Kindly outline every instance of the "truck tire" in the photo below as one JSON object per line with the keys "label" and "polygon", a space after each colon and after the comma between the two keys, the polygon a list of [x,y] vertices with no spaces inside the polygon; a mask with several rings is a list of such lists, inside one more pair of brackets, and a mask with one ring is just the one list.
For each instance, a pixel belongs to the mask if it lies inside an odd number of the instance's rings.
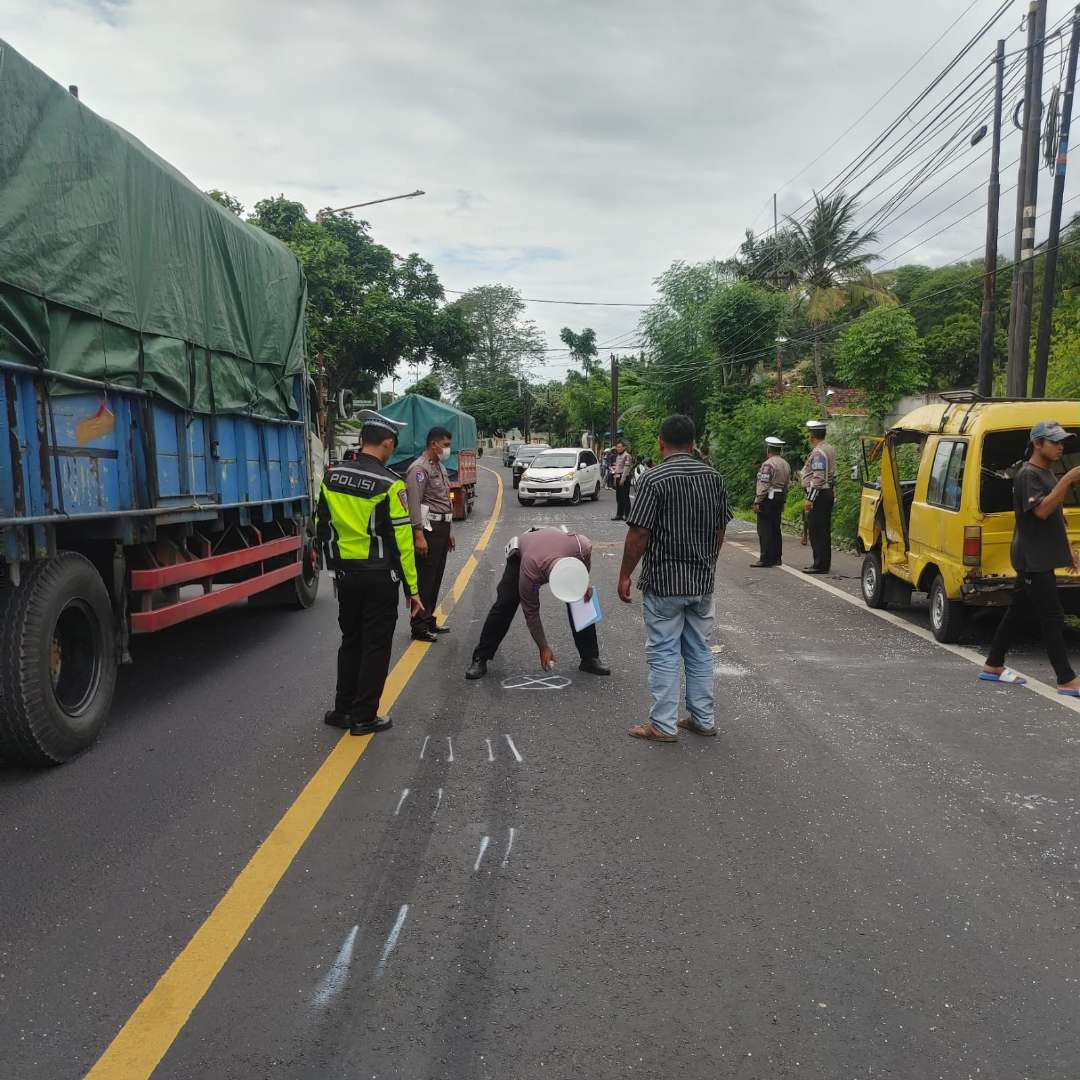
{"label": "truck tire", "polygon": [[962,603],[949,599],[943,577],[940,573],[935,576],[929,591],[929,607],[931,628],[935,638],[940,642],[951,643],[958,640],[964,627],[966,612]]}
{"label": "truck tire", "polygon": [[0,756],[25,764],[41,766],[66,762],[88,748],[98,737],[111,708],[116,682],[118,657],[112,607],[104,582],[92,563],[77,553],[66,552],[30,568],[20,585],[1,594],[0,609]]}
{"label": "truck tire", "polygon": [[887,602],[885,598],[886,588],[886,578],[881,565],[880,554],[876,549],[866,554],[863,561],[861,575],[861,587],[864,600],[869,608],[880,609],[887,607]]}

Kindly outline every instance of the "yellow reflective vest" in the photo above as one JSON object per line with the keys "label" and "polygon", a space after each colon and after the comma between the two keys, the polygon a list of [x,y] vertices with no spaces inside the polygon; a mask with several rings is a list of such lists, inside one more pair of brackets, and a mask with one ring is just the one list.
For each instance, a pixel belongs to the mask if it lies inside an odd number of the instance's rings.
{"label": "yellow reflective vest", "polygon": [[415,553],[405,483],[374,457],[361,453],[355,460],[334,466],[325,473],[316,515],[317,535],[325,553],[328,569],[347,571],[368,570],[393,572],[404,582],[406,594],[412,596],[418,593]]}

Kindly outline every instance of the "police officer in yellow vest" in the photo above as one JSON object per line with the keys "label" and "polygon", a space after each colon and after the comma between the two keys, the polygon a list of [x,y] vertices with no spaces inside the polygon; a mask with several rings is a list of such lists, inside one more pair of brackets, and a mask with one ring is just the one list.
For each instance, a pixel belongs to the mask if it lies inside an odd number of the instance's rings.
{"label": "police officer in yellow vest", "polygon": [[391,728],[391,719],[378,716],[378,707],[390,665],[393,634],[398,615],[399,591],[403,586],[412,617],[424,612],[419,596],[413,536],[404,481],[385,466],[396,448],[398,431],[405,426],[368,409],[360,413],[362,425],[360,454],[326,471],[318,503],[317,528],[328,568],[335,572],[342,641],[338,651],[335,707],[325,715],[326,723],[362,736]]}

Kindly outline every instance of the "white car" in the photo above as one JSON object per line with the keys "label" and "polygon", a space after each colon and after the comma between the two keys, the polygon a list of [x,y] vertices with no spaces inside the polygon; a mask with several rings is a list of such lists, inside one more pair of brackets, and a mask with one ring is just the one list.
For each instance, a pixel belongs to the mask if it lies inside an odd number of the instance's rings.
{"label": "white car", "polygon": [[537,499],[569,501],[573,506],[579,504],[584,496],[596,501],[599,497],[601,488],[600,466],[595,454],[590,450],[570,447],[545,450],[533,460],[521,477],[518,488],[518,500],[522,506],[532,506]]}

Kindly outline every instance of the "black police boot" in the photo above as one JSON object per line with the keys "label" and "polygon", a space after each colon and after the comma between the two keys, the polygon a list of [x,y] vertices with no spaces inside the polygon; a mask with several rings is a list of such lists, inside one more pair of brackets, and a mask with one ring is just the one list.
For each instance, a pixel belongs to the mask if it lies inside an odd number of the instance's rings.
{"label": "black police boot", "polygon": [[598,676],[609,676],[611,673],[611,669],[603,665],[598,658],[586,658],[581,660],[579,666],[579,670],[586,673]]}
{"label": "black police boot", "polygon": [[392,727],[392,718],[376,716],[372,721],[363,721],[353,720],[350,726],[350,734],[354,736],[373,734],[388,730]]}
{"label": "black police boot", "polygon": [[443,635],[451,632],[451,628],[447,625],[437,625],[431,628],[431,632],[437,635]]}
{"label": "black police boot", "polygon": [[478,680],[486,676],[487,672],[487,660],[475,656],[465,675],[466,680]]}
{"label": "black police boot", "polygon": [[341,729],[345,729],[350,727],[350,720],[347,714],[334,709],[326,712],[324,716],[324,722],[330,726]]}
{"label": "black police boot", "polygon": [[428,643],[436,642],[438,638],[436,634],[427,630],[421,630],[412,633],[412,640]]}

